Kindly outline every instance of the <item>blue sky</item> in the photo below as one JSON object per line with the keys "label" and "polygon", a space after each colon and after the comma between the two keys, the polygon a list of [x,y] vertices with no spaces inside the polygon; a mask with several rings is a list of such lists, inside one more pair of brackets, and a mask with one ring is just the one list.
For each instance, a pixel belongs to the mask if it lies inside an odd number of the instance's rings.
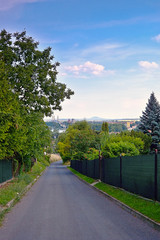
{"label": "blue sky", "polygon": [[55,115],[61,118],[88,118],[94,116],[98,116],[104,118],[135,118],[139,117],[144,109],[152,91],[154,91],[157,99],[160,103],[160,0],[134,0],[129,1],[125,0],[103,0],[99,1],[95,0],[11,0],[0,0],[0,30],[5,29],[9,32],[13,32],[26,30],[28,35],[39,41],[41,49],[50,46],[55,57],[55,61],[59,61],[61,65],[58,69],[58,81],[66,83],[68,87],[75,91],[75,95],[69,100],[67,100],[62,104],[63,108],[62,112],[55,111]]}

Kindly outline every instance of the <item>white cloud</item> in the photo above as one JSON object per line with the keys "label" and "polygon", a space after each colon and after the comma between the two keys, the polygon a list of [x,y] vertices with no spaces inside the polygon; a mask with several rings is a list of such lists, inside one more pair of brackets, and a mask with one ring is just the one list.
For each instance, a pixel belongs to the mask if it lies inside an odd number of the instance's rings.
{"label": "white cloud", "polygon": [[159,68],[159,65],[155,62],[141,61],[138,62],[138,63],[140,67],[141,67],[145,69],[152,70],[150,69],[155,69]]}
{"label": "white cloud", "polygon": [[18,4],[29,3],[41,1],[44,1],[42,0],[0,0],[0,11],[3,11],[8,10]]}
{"label": "white cloud", "polygon": [[160,34],[158,34],[158,35],[152,38],[154,40],[159,43],[160,43]]}
{"label": "white cloud", "polygon": [[79,75],[83,73],[95,75],[99,75],[104,72],[104,66],[102,65],[93,63],[89,61],[85,62],[84,64],[71,66],[66,66],[65,69],[67,72],[72,73],[75,75]]}
{"label": "white cloud", "polygon": [[121,44],[113,43],[104,43],[106,44],[95,45],[83,50],[82,53],[82,55],[94,54],[92,53],[97,54],[107,52],[117,50],[117,49],[122,47],[122,45]]}

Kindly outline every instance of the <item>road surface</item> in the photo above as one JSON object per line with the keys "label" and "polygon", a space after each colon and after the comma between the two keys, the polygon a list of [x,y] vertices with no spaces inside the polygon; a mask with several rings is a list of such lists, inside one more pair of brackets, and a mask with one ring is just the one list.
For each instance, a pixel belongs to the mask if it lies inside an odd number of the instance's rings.
{"label": "road surface", "polygon": [[0,240],[160,240],[160,232],[155,230],[139,219],[130,214],[108,199],[76,178],[68,169],[59,162],[52,164],[23,198],[7,215],[3,225],[0,229]]}

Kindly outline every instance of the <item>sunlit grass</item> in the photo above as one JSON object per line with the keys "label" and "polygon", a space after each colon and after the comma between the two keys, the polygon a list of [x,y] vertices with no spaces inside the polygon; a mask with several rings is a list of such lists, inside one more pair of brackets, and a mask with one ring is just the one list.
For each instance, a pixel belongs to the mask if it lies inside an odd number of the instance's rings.
{"label": "sunlit grass", "polygon": [[67,168],[69,169],[75,174],[82,179],[91,184],[96,181],[95,180],[95,179],[88,177],[78,172],[72,168],[70,167]]}
{"label": "sunlit grass", "polygon": [[[118,188],[116,188],[110,185],[100,182],[101,183],[96,183],[94,186],[102,191],[115,198],[121,202],[125,204],[135,210],[141,213],[159,223],[160,223],[160,203],[151,200],[143,199],[143,198],[139,196],[128,192]],[[95,179],[90,178],[78,172],[71,168],[69,168],[73,173],[87,182],[91,184],[91,183],[95,182]]]}

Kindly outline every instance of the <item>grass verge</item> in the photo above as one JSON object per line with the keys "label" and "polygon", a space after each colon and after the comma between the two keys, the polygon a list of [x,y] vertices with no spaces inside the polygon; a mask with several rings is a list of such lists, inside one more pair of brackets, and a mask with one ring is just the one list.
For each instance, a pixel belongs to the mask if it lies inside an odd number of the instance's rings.
{"label": "grass verge", "polygon": [[135,210],[141,213],[155,221],[159,223],[160,223],[160,203],[151,200],[143,199],[143,198],[139,196],[134,194],[134,195],[130,193],[125,191],[111,186],[101,182],[96,184],[95,187],[99,189],[122,202],[123,203]]}
{"label": "grass verge", "polygon": [[[123,203],[135,210],[139,212],[153,220],[158,223],[160,223],[160,203],[150,200],[144,199],[141,197],[137,195],[130,193],[118,188],[116,188],[107,184],[101,182],[96,184],[93,186],[97,188],[100,190],[106,193]],[[86,176],[81,174],[73,169],[69,167],[70,170],[75,174],[84,180],[91,184],[92,183],[96,181],[90,177],[88,182],[87,179],[89,178],[87,177]]]}
{"label": "grass verge", "polygon": [[4,217],[5,213],[9,211],[9,208],[7,208],[7,204],[14,199],[14,204],[19,200],[21,195],[23,195],[25,190],[27,186],[31,183],[44,171],[46,167],[43,163],[37,162],[32,168],[32,169],[30,172],[21,174],[20,176],[5,184],[0,187],[0,207],[6,208],[1,212],[0,213],[0,224],[1,224]]}
{"label": "grass verge", "polygon": [[33,166],[32,171],[29,171],[31,172],[21,174],[21,175],[8,183],[4,185],[0,188],[0,206],[4,207],[9,202],[22,192],[28,184],[29,185],[38,175],[42,174],[41,173],[45,168],[46,167],[42,164],[38,162]]}
{"label": "grass verge", "polygon": [[92,178],[86,176],[78,172],[70,167],[68,167],[69,170],[82,179],[90,184],[92,184],[92,183],[96,181]]}

